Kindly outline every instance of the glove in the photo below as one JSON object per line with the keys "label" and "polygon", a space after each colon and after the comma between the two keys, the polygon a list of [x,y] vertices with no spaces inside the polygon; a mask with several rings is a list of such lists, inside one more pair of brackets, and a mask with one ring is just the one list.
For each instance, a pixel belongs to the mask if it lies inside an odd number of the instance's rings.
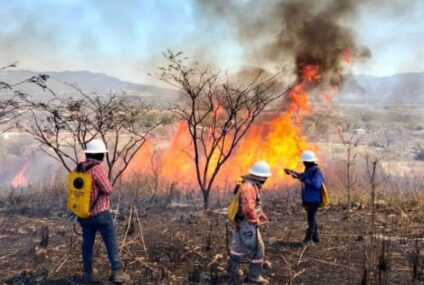
{"label": "glove", "polygon": [[298,179],[300,175],[300,174],[292,170],[285,168],[284,171],[287,175],[291,175],[293,178]]}

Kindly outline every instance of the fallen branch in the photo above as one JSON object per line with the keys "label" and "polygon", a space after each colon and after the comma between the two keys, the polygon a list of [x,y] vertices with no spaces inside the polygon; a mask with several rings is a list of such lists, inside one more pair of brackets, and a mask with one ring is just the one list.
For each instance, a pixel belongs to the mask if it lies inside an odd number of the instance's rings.
{"label": "fallen branch", "polygon": [[129,230],[131,226],[132,217],[133,211],[133,205],[131,205],[131,207],[128,220],[127,225],[126,231],[124,235],[124,236],[119,252],[120,255],[124,247],[126,239],[128,235]]}
{"label": "fallen branch", "polygon": [[67,261],[69,259],[70,255],[68,254],[67,254],[61,263],[54,271],[56,273],[60,270]]}
{"label": "fallen branch", "polygon": [[141,238],[141,240],[146,257],[148,260],[148,257],[147,248],[145,244],[143,230],[142,225],[140,219],[138,210],[136,206],[134,206],[134,208],[136,212],[136,217],[138,224],[140,232]]}
{"label": "fallen branch", "polygon": [[296,265],[299,266],[300,262],[301,263],[305,253],[308,247],[309,246],[305,246],[302,251],[299,257],[298,261]]}
{"label": "fallen branch", "polygon": [[17,251],[10,253],[4,256],[0,257],[0,260],[4,259],[15,254],[17,254]]}

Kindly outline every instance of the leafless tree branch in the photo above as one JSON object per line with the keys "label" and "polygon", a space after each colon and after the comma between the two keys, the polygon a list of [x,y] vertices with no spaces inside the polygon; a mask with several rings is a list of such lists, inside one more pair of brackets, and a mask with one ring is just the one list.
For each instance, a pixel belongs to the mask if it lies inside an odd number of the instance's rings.
{"label": "leafless tree branch", "polygon": [[176,88],[180,91],[181,97],[180,104],[174,108],[174,112],[182,121],[186,122],[192,141],[192,150],[196,173],[196,178],[204,199],[204,208],[208,207],[209,194],[222,167],[229,158],[241,140],[255,121],[259,117],[269,104],[288,93],[289,88],[278,92],[276,79],[279,74],[269,75],[262,71],[257,72],[247,79],[234,78],[224,75],[210,66],[202,67],[197,64],[187,65],[182,53],[174,53],[169,51],[163,54],[167,61],[167,65],[159,68],[158,78]]}

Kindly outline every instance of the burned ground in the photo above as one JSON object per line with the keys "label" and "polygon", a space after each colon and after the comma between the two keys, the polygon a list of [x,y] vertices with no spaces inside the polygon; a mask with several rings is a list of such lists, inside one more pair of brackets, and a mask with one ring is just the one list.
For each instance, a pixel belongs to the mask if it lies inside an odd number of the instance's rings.
{"label": "burned ground", "polygon": [[[423,217],[420,203],[411,202],[395,205],[389,201],[376,204],[375,230],[373,235],[371,208],[365,203],[355,203],[351,209],[351,273],[348,275],[346,205],[335,203],[330,208],[320,210],[318,217],[322,242],[318,245],[311,245],[305,248],[301,243],[306,225],[304,211],[295,196],[265,194],[265,208],[271,221],[269,227],[261,229],[266,248],[266,258],[273,266],[264,270],[264,276],[270,279],[271,284],[348,284],[348,277],[352,284],[370,284],[370,270],[380,284],[420,284],[423,280],[423,258],[420,253],[421,238],[423,231]],[[143,246],[139,224],[134,211],[132,222],[128,227],[129,207],[120,201],[120,213],[116,218],[120,248],[125,240],[121,254],[126,271],[131,275],[132,284],[227,284],[225,277],[225,268],[227,256],[226,242],[225,211],[218,208],[206,211],[188,204],[174,202],[165,206],[152,207],[137,203],[141,227],[146,248]],[[66,221],[66,212],[59,206],[43,200],[44,207],[33,208],[26,205],[38,205],[37,201],[23,200],[12,205],[10,197],[1,203],[0,218],[0,256],[1,282],[5,284],[78,284],[82,265],[80,250],[81,237],[74,232],[72,223]],[[109,266],[102,241],[98,235],[95,247],[94,275],[99,285],[110,276]],[[367,264],[373,247],[376,254],[376,270],[371,270]]]}

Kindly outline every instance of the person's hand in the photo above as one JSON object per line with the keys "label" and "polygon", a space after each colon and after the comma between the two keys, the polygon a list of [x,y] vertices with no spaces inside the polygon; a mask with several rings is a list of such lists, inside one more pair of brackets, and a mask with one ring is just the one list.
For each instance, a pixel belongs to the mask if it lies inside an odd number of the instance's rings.
{"label": "person's hand", "polygon": [[260,225],[267,224],[269,224],[269,221],[267,216],[262,212],[261,213],[259,218],[260,222]]}
{"label": "person's hand", "polygon": [[300,177],[299,173],[293,171],[291,174],[292,177],[296,179],[299,179]]}
{"label": "person's hand", "polygon": [[299,178],[300,175],[298,175],[300,174],[290,169],[286,168],[284,170],[287,175],[291,175],[292,177],[296,179]]}

